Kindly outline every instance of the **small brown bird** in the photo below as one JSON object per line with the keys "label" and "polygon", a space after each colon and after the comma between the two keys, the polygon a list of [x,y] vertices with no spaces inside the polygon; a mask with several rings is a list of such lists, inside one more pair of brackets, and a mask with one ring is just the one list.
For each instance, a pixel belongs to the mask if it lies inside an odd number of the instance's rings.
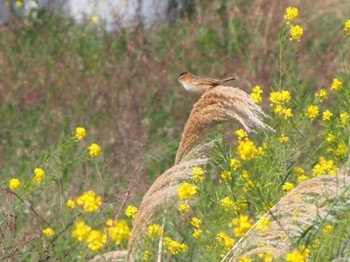
{"label": "small brown bird", "polygon": [[237,79],[234,77],[229,77],[221,80],[217,79],[210,78],[204,77],[196,76],[188,72],[184,72],[180,74],[178,79],[179,81],[187,91],[197,94],[202,94],[207,90],[216,86],[218,86],[224,83],[225,82],[231,81]]}

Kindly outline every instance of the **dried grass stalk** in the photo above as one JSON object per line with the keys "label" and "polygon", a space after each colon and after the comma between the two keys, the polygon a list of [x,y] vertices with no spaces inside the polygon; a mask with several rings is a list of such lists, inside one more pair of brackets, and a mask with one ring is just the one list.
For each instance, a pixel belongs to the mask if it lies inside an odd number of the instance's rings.
{"label": "dried grass stalk", "polygon": [[271,228],[264,234],[259,230],[254,227],[238,242],[233,247],[222,261],[237,261],[240,256],[251,257],[260,253],[272,252],[275,259],[284,258],[291,247],[294,241],[298,240],[310,226],[327,218],[331,210],[342,207],[345,203],[337,200],[345,196],[348,200],[350,197],[350,177],[346,173],[350,172],[348,168],[344,168],[337,176],[327,175],[317,177],[303,182],[279,201],[264,217],[268,217],[271,222]]}
{"label": "dried grass stalk", "polygon": [[113,252],[106,253],[99,255],[95,256],[94,258],[89,261],[93,262],[104,262],[109,261],[118,262],[122,262],[126,261],[128,253],[127,251],[111,251]]}
{"label": "dried grass stalk", "polygon": [[179,163],[184,158],[186,158],[187,153],[190,152],[193,147],[199,144],[201,139],[208,129],[221,122],[229,120],[238,120],[248,132],[252,131],[252,128],[256,127],[256,128],[273,130],[272,128],[262,122],[262,119],[267,116],[258,105],[256,105],[249,95],[240,89],[227,86],[217,86],[214,88],[210,89],[203,94],[194,106],[184,129],[176,157],[175,164]]}

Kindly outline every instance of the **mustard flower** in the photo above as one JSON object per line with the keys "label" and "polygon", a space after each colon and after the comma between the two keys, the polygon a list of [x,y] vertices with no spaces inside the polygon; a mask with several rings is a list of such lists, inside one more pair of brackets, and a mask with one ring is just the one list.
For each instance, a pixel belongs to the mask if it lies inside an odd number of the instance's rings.
{"label": "mustard flower", "polygon": [[88,245],[88,248],[96,252],[100,250],[107,242],[107,235],[104,233],[97,230],[91,230],[88,234],[86,238],[86,241]]}
{"label": "mustard flower", "polygon": [[346,145],[342,144],[338,144],[336,150],[336,152],[335,152],[337,156],[343,156],[347,154],[348,152],[348,147],[347,149]]}
{"label": "mustard flower", "polygon": [[16,1],[16,5],[18,8],[22,8],[23,6],[23,2],[21,1]]}
{"label": "mustard flower", "polygon": [[321,175],[327,174],[336,175],[339,170],[339,168],[334,164],[333,160],[328,160],[323,157],[320,157],[319,162],[319,163],[314,166],[312,170],[313,172],[316,176]]}
{"label": "mustard flower", "polygon": [[199,228],[202,223],[202,220],[200,218],[194,217],[191,219],[191,225],[196,228]]}
{"label": "mustard flower", "polygon": [[55,233],[55,232],[52,228],[48,227],[49,228],[44,228],[46,229],[42,230],[42,232],[46,237],[51,238]]}
{"label": "mustard flower", "polygon": [[238,217],[233,219],[231,223],[233,227],[233,231],[236,236],[239,237],[243,237],[248,230],[252,227],[252,225],[248,216],[246,215],[241,215]]}
{"label": "mustard flower", "polygon": [[96,194],[95,192],[91,191],[86,191],[88,192],[84,192],[81,196],[80,195],[77,199],[76,203],[79,205],[83,206],[84,211],[87,212],[94,212],[98,211],[99,207],[102,205],[102,201],[101,196],[97,195]]}
{"label": "mustard flower", "polygon": [[297,182],[302,182],[307,180],[308,179],[310,178],[304,174],[303,175],[299,175],[297,179],[299,181]]}
{"label": "mustard flower", "polygon": [[45,173],[43,169],[41,168],[36,168],[35,167],[34,172],[33,182],[38,185],[39,184],[45,179]]}
{"label": "mustard flower", "polygon": [[91,22],[95,24],[98,24],[99,22],[99,17],[96,15],[95,15],[91,17]]}
{"label": "mustard flower", "polygon": [[287,192],[291,191],[294,187],[294,184],[289,182],[285,182],[282,186],[282,189]]}
{"label": "mustard flower", "polygon": [[329,110],[325,110],[322,115],[322,120],[325,121],[329,121],[333,115],[333,113]]}
{"label": "mustard flower", "polygon": [[163,233],[163,230],[161,225],[157,224],[152,224],[147,227],[147,236],[150,238],[156,237],[160,237]]}
{"label": "mustard flower", "polygon": [[349,19],[345,22],[344,27],[344,31],[345,35],[346,35],[350,36],[350,19]]}
{"label": "mustard flower", "polygon": [[66,204],[69,208],[74,209],[76,206],[76,204],[74,200],[70,199],[68,199],[66,203]]}
{"label": "mustard flower", "polygon": [[284,90],[280,91],[272,92],[270,93],[270,97],[269,99],[272,104],[270,105],[273,106],[280,105],[289,103],[290,102],[292,98],[290,92],[287,90]]}
{"label": "mustard flower", "polygon": [[199,182],[203,181],[205,172],[204,172],[203,168],[197,166],[192,169],[192,178],[195,182]]}
{"label": "mustard flower", "polygon": [[115,241],[116,244],[120,244],[123,240],[127,240],[130,238],[131,234],[130,228],[125,220],[118,220],[116,221],[110,220],[108,221],[107,222],[107,232],[111,239]]}
{"label": "mustard flower", "polygon": [[138,208],[134,206],[131,205],[127,206],[127,207],[125,211],[125,214],[126,216],[131,218],[134,219],[136,215],[137,211],[138,213]]}
{"label": "mustard flower", "polygon": [[299,167],[294,167],[293,172],[297,175],[304,175],[305,174],[305,170],[303,168]]}
{"label": "mustard flower", "polygon": [[338,91],[342,89],[343,85],[342,81],[339,79],[335,78],[335,80],[334,78],[330,88],[331,90]]}
{"label": "mustard flower", "polygon": [[75,227],[71,234],[73,238],[74,238],[81,242],[81,241],[85,241],[88,235],[91,230],[91,227],[87,225],[84,221],[80,220],[79,220],[75,222]]}
{"label": "mustard flower", "polygon": [[303,28],[301,26],[297,25],[293,26],[291,26],[290,31],[290,40],[293,41],[300,41],[303,34]]}
{"label": "mustard flower", "polygon": [[271,228],[271,222],[269,218],[267,217],[263,217],[257,222],[256,227],[257,229],[261,231],[262,234],[266,234],[268,229]]}
{"label": "mustard flower", "polygon": [[319,97],[320,102],[321,102],[325,101],[328,97],[328,91],[324,88],[323,88],[319,91],[320,92],[315,94],[315,95],[318,99]]}
{"label": "mustard flower", "polygon": [[195,228],[197,229],[194,229],[192,236],[195,238],[197,238],[202,234],[203,230],[199,229]]}
{"label": "mustard flower", "polygon": [[240,176],[245,183],[245,185],[243,189],[246,192],[250,190],[254,185],[253,181],[250,178],[250,174],[247,172],[249,171],[243,170]]}
{"label": "mustard flower", "polygon": [[316,118],[319,114],[319,107],[315,105],[310,105],[307,109],[307,116],[311,119],[312,119]]}
{"label": "mustard flower", "polygon": [[241,164],[240,160],[236,159],[237,158],[232,158],[230,161],[230,166],[233,171],[236,171],[241,165]]}
{"label": "mustard flower", "polygon": [[149,250],[145,250],[143,254],[143,258],[142,256],[143,261],[147,261],[151,260],[152,256],[152,254]]}
{"label": "mustard flower", "polygon": [[329,144],[330,143],[334,142],[336,138],[334,134],[330,133],[328,134],[327,135],[326,140]]}
{"label": "mustard flower", "polygon": [[234,209],[235,207],[235,203],[233,199],[230,197],[228,196],[220,200],[220,205],[223,207],[226,212]]}
{"label": "mustard flower", "polygon": [[349,114],[345,112],[342,112],[340,115],[341,124],[344,126],[347,124],[348,124]]}
{"label": "mustard flower", "polygon": [[273,254],[273,252],[271,251],[266,252],[268,253],[259,253],[258,256],[262,261],[267,262],[272,262],[274,257]]}
{"label": "mustard flower", "polygon": [[256,103],[260,103],[262,102],[262,98],[261,93],[262,95],[263,91],[260,86],[257,85],[253,87],[253,91],[250,96],[251,96],[252,100]]}
{"label": "mustard flower", "polygon": [[289,141],[289,137],[283,134],[279,137],[279,142],[283,144],[283,143],[287,143]]}
{"label": "mustard flower", "polygon": [[235,133],[238,138],[239,139],[240,139],[244,138],[248,136],[247,132],[242,129],[238,129]]}
{"label": "mustard flower", "polygon": [[183,203],[179,205],[178,209],[181,213],[185,213],[189,211],[190,207],[188,204],[184,203]]}
{"label": "mustard flower", "polygon": [[246,139],[239,141],[238,147],[237,148],[237,152],[241,159],[244,160],[249,160],[253,158],[254,158],[257,153],[257,149],[253,141],[252,141],[247,138]]}
{"label": "mustard flower", "polygon": [[15,178],[11,178],[9,181],[9,182],[8,186],[10,190],[15,191],[17,191],[21,186],[21,181],[19,179]]}
{"label": "mustard flower", "polygon": [[242,256],[240,257],[239,258],[238,262],[251,262],[252,261],[251,258]]}
{"label": "mustard flower", "polygon": [[221,232],[216,235],[216,240],[218,241],[219,245],[224,247],[226,251],[232,248],[235,242],[236,241],[225,233],[223,232]]}
{"label": "mustard flower", "polygon": [[85,129],[86,128],[81,127],[77,127],[75,133],[75,137],[77,140],[81,140],[85,138],[87,133]]}
{"label": "mustard flower", "polygon": [[230,182],[232,179],[232,174],[231,172],[226,170],[227,171],[223,171],[220,176],[221,176],[221,179],[225,182]]}
{"label": "mustard flower", "polygon": [[322,231],[324,234],[328,234],[333,232],[333,226],[330,224],[328,224],[324,226],[322,230]]}
{"label": "mustard flower", "polygon": [[310,250],[304,246],[300,246],[299,249],[296,249],[288,253],[287,252],[286,258],[286,262],[304,262],[308,261],[308,259],[310,254]]}
{"label": "mustard flower", "polygon": [[286,10],[285,15],[284,17],[287,22],[291,22],[293,21],[298,17],[299,13],[299,12],[298,8],[294,7],[288,7]]}
{"label": "mustard flower", "polygon": [[187,199],[191,199],[197,194],[197,190],[196,186],[193,185],[189,183],[185,182],[181,184],[178,189],[178,199],[181,200]]}
{"label": "mustard flower", "polygon": [[89,149],[89,153],[91,157],[97,157],[99,154],[101,150],[100,146],[94,143],[90,145]]}
{"label": "mustard flower", "polygon": [[166,252],[171,254],[174,255],[181,253],[184,253],[188,251],[188,247],[186,244],[177,242],[177,241],[170,239],[172,238],[166,237],[165,237],[163,242],[165,247],[166,247]]}

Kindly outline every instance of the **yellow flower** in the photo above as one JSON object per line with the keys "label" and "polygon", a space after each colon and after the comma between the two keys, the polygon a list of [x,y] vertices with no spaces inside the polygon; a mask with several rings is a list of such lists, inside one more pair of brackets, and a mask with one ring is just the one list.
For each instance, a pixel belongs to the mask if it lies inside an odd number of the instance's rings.
{"label": "yellow flower", "polygon": [[334,142],[336,138],[334,134],[329,133],[326,138],[326,140],[329,144],[330,143]]}
{"label": "yellow flower", "polygon": [[241,159],[244,160],[250,160],[250,159],[254,158],[257,153],[257,149],[253,141],[252,141],[247,138],[246,139],[239,141],[239,143],[237,148],[237,152]]}
{"label": "yellow flower", "polygon": [[194,238],[198,238],[202,233],[203,231],[200,229],[195,229],[192,235],[193,235]]}
{"label": "yellow flower", "polygon": [[260,86],[256,85],[257,86],[253,87],[253,91],[250,96],[251,96],[252,100],[256,103],[260,103],[262,102],[262,98],[261,95],[263,92],[263,91]]}
{"label": "yellow flower", "polygon": [[293,21],[298,17],[299,13],[299,12],[298,8],[294,7],[288,7],[286,10],[285,15],[284,17],[287,22],[289,22]]}
{"label": "yellow flower", "polygon": [[177,241],[170,239],[172,238],[166,237],[165,237],[163,242],[166,248],[166,252],[171,254],[174,255],[181,253],[184,253],[188,251],[188,247],[186,244],[177,242]]}
{"label": "yellow flower", "polygon": [[74,238],[81,242],[81,241],[85,241],[88,235],[91,230],[91,227],[87,225],[84,221],[80,220],[79,220],[75,222],[75,227],[71,234],[73,238]]}
{"label": "yellow flower", "polygon": [[49,238],[52,237],[55,233],[55,232],[52,228],[48,227],[49,228],[45,228],[42,232],[45,236]]}
{"label": "yellow flower", "polygon": [[88,248],[96,252],[98,251],[106,244],[107,240],[107,235],[97,230],[91,230],[88,234],[86,238],[86,241],[88,245]]}
{"label": "yellow flower", "polygon": [[118,220],[114,222],[113,220],[109,221],[108,220],[108,225],[107,232],[111,239],[115,241],[116,244],[120,244],[123,240],[127,240],[130,238],[131,234],[130,228],[125,220]]}
{"label": "yellow flower", "polygon": [[294,187],[294,184],[289,182],[285,182],[282,186],[282,189],[287,192],[291,191]]}
{"label": "yellow flower", "polygon": [[332,232],[333,230],[333,226],[331,224],[327,224],[327,225],[323,227],[322,231],[324,234],[328,234]]}
{"label": "yellow flower", "polygon": [[45,178],[45,173],[43,169],[39,168],[35,168],[34,171],[34,175],[33,179],[34,183],[38,184],[37,185],[41,183]]}
{"label": "yellow flower", "polygon": [[290,40],[293,41],[300,41],[303,34],[303,28],[301,26],[297,25],[293,26],[291,26],[290,31]]}
{"label": "yellow flower", "polygon": [[187,199],[191,199],[197,194],[197,190],[196,186],[193,185],[189,183],[185,182],[181,184],[178,189],[178,199],[181,200]]}
{"label": "yellow flower", "polygon": [[348,123],[349,115],[348,113],[344,112],[343,111],[340,115],[340,119],[343,126],[344,126]]}
{"label": "yellow flower", "polygon": [[258,256],[262,261],[267,262],[272,262],[274,257],[273,254],[273,252],[271,251],[266,252],[268,253],[259,253]]}
{"label": "yellow flower", "polygon": [[250,174],[247,172],[249,171],[243,170],[240,176],[241,176],[242,180],[246,181],[245,182],[245,185],[243,189],[244,189],[245,192],[249,191],[254,185],[253,181],[250,178]]}
{"label": "yellow flower", "polygon": [[293,171],[294,171],[295,174],[301,176],[299,175],[304,175],[305,173],[304,169],[300,167],[294,167]]}
{"label": "yellow flower", "polygon": [[234,209],[235,205],[235,202],[228,196],[220,200],[220,205],[225,208],[224,209],[226,212]]}
{"label": "yellow flower", "polygon": [[18,8],[22,8],[23,6],[23,2],[21,1],[16,1],[16,5]]}
{"label": "yellow flower", "polygon": [[316,118],[319,114],[319,110],[318,106],[314,105],[310,105],[307,110],[307,116],[311,119],[312,119]]}
{"label": "yellow flower", "polygon": [[183,203],[179,205],[178,210],[183,213],[185,213],[189,211],[190,207],[188,204],[184,203]]}
{"label": "yellow flower", "polygon": [[234,234],[238,237],[243,237],[248,230],[252,227],[252,225],[248,216],[246,215],[241,215],[238,217],[233,219],[232,222],[233,230]]}
{"label": "yellow flower", "polygon": [[286,262],[307,262],[310,254],[310,250],[304,246],[300,246],[299,249],[296,249],[290,252],[286,255]]}
{"label": "yellow flower", "polygon": [[126,216],[131,218],[134,219],[137,212],[138,212],[138,208],[134,206],[130,205],[128,206],[127,207],[125,211],[125,214]]}
{"label": "yellow flower", "polygon": [[289,141],[289,137],[284,135],[283,133],[279,138],[279,142],[283,144],[283,143],[287,143]]}
{"label": "yellow flower", "polygon": [[77,127],[76,129],[75,136],[77,140],[81,140],[85,138],[86,136],[86,132],[85,128],[81,127]]}
{"label": "yellow flower", "polygon": [[256,228],[262,232],[264,234],[266,234],[268,229],[271,227],[271,222],[269,218],[267,217],[262,217],[258,222],[256,226]]}
{"label": "yellow flower", "polygon": [[84,211],[87,212],[94,212],[98,211],[100,206],[102,205],[102,201],[101,196],[97,195],[96,194],[95,192],[91,191],[86,191],[88,192],[84,192],[81,196],[80,195],[77,199],[76,203],[79,205],[83,206]]}
{"label": "yellow flower", "polygon": [[150,238],[156,237],[160,237],[163,233],[163,230],[161,225],[157,224],[152,224],[147,227],[147,236]]}
{"label": "yellow flower", "polygon": [[94,157],[98,156],[101,150],[100,146],[94,143],[90,145],[89,149],[89,153],[91,157]]}
{"label": "yellow flower", "polygon": [[21,187],[21,183],[19,179],[15,178],[11,178],[9,181],[9,182],[8,186],[10,190],[15,191],[16,191]]}
{"label": "yellow flower", "polygon": [[221,176],[221,178],[224,182],[228,182],[232,180],[232,173],[229,171],[223,171],[220,176]]}
{"label": "yellow flower", "polygon": [[309,177],[303,174],[304,175],[299,175],[297,179],[299,181],[297,182],[302,182],[307,180]]}
{"label": "yellow flower", "polygon": [[68,199],[66,203],[66,204],[69,208],[74,209],[76,206],[76,204],[74,200],[70,199]]}
{"label": "yellow flower", "polygon": [[349,19],[345,22],[344,27],[344,31],[345,35],[350,35],[350,19]]}
{"label": "yellow flower", "polygon": [[200,218],[194,217],[191,219],[191,225],[196,228],[199,228],[202,223],[202,220]]}
{"label": "yellow flower", "polygon": [[333,160],[328,160],[323,157],[320,157],[319,162],[319,163],[315,165],[313,169],[313,173],[317,176],[319,175],[323,175],[328,173],[332,175],[336,175],[339,170],[339,168],[334,164]]}
{"label": "yellow flower", "polygon": [[218,241],[219,245],[224,247],[227,250],[231,249],[235,242],[236,241],[225,233],[223,232],[221,232],[216,235],[216,240]]}
{"label": "yellow flower", "polygon": [[342,83],[343,85],[342,81],[336,78],[335,79],[334,78],[330,88],[332,90],[338,91],[342,89],[343,86]]}
{"label": "yellow flower", "polygon": [[248,136],[247,132],[246,132],[242,129],[238,129],[235,133],[238,138],[239,139],[240,139],[244,138]]}
{"label": "yellow flower", "polygon": [[241,164],[240,160],[236,159],[237,158],[232,158],[230,161],[230,166],[233,171],[236,171],[241,165]]}
{"label": "yellow flower", "polygon": [[346,145],[342,144],[338,144],[337,148],[336,149],[336,155],[339,156],[343,156],[347,154],[348,152],[348,147],[347,149]]}
{"label": "yellow flower", "polygon": [[192,171],[192,179],[196,182],[198,182],[203,181],[204,177],[204,173],[205,173],[203,169],[202,168],[197,166],[198,167],[194,167]]}
{"label": "yellow flower", "polygon": [[282,104],[286,104],[290,102],[292,98],[290,92],[287,90],[283,90],[281,91],[271,92],[270,95],[270,99],[269,97],[271,104],[272,102],[271,106],[282,105]]}
{"label": "yellow flower", "polygon": [[251,262],[252,260],[248,257],[241,256],[241,258],[240,256],[238,262]]}
{"label": "yellow flower", "polygon": [[333,115],[333,113],[329,110],[327,110],[323,112],[322,116],[322,120],[325,121],[329,121],[330,119]]}
{"label": "yellow flower", "polygon": [[319,92],[318,94],[317,92],[315,96],[318,98],[319,98],[320,102],[321,102],[325,101],[328,97],[328,93],[326,89],[324,88],[322,88]]}
{"label": "yellow flower", "polygon": [[151,260],[152,256],[152,254],[149,250],[145,250],[143,254],[142,260],[143,259],[142,261],[147,261]]}
{"label": "yellow flower", "polygon": [[99,22],[99,17],[95,15],[91,17],[91,22],[95,24],[98,24]]}

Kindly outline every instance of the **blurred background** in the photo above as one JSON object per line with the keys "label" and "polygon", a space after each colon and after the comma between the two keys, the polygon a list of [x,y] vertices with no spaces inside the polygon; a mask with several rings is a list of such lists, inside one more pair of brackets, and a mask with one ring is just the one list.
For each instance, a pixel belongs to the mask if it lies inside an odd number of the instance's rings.
{"label": "blurred background", "polygon": [[[129,187],[129,200],[137,202],[153,180],[172,165],[183,127],[193,105],[198,97],[186,93],[176,79],[181,72],[189,70],[195,74],[219,78],[235,75],[239,77],[235,85],[250,93],[253,86],[260,85],[265,91],[267,97],[270,90],[281,88],[273,81],[279,66],[275,61],[279,54],[278,37],[284,22],[283,17],[286,6],[294,6],[300,9],[298,21],[304,28],[304,36],[296,52],[298,65],[309,78],[308,88],[315,90],[328,85],[337,70],[339,50],[334,49],[341,42],[343,22],[350,16],[350,2],[345,0],[274,1],[262,0],[148,0],[112,1],[74,0],[10,1],[0,0],[0,171],[8,177],[32,173],[33,168],[41,163],[47,154],[56,148],[67,136],[71,136],[78,125],[87,128],[89,142],[97,142],[103,148],[103,182],[95,176],[80,173],[72,167],[66,172],[70,179],[70,188],[65,194],[70,195],[92,187],[96,190],[103,188],[108,195],[116,192],[122,195]],[[112,200],[118,204],[118,194]],[[265,111],[270,105],[264,104]]]}

